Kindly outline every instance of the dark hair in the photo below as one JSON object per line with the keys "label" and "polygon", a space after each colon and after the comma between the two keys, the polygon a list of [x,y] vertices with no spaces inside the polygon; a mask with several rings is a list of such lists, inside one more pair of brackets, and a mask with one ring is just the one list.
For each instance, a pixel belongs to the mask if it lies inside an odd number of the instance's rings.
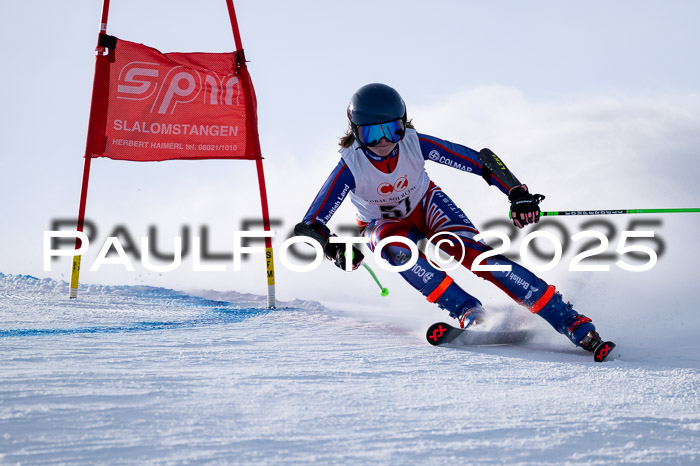
{"label": "dark hair", "polygon": [[[350,148],[356,139],[351,127],[349,124],[345,134],[340,138],[339,143],[340,147],[345,148]],[[407,128],[415,129],[412,123],[412,120],[409,120],[406,124]]]}

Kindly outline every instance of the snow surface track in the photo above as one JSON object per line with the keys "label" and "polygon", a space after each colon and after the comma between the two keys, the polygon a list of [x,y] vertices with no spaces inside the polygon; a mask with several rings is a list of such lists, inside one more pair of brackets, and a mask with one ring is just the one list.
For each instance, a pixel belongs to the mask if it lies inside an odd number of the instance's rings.
{"label": "snow surface track", "polygon": [[144,287],[83,287],[78,300],[68,300],[66,283],[0,273],[0,464],[188,463],[401,464],[513,464],[612,463],[697,464],[700,460],[700,378],[696,364],[676,364],[657,355],[652,364],[638,357],[625,361],[624,352],[609,363],[597,364],[580,349],[556,346],[486,347],[463,349],[434,348],[425,343],[422,331],[398,328],[326,309],[317,303],[296,301],[274,311],[261,310],[262,297],[234,293],[220,294],[213,300],[164,289]]}

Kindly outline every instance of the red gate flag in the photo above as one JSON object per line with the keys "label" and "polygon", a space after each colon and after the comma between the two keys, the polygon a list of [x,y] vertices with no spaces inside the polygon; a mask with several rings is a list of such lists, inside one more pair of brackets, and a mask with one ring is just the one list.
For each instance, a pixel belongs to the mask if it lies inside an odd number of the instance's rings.
{"label": "red gate flag", "polygon": [[[263,228],[267,233],[271,230],[257,123],[257,107],[254,88],[248,71],[232,0],[226,0],[236,51],[232,53],[163,53],[144,45],[121,40],[106,34],[110,0],[104,0],[98,42],[80,200],[76,231],[83,232],[91,159],[97,157],[136,161],[157,161],[177,159],[253,159],[256,164],[261,201]],[[275,308],[275,280],[271,236],[265,236],[265,244],[268,290],[267,307]],[[73,255],[69,297],[77,299],[81,256]],[[76,253],[81,250],[81,239],[76,235]]]}
{"label": "red gate flag", "polygon": [[245,59],[237,53],[163,53],[147,46],[104,35],[101,39],[110,41],[109,54],[98,58],[86,156],[136,161],[157,161],[177,159],[261,159],[258,135],[255,93],[245,66],[238,66],[237,59]]}

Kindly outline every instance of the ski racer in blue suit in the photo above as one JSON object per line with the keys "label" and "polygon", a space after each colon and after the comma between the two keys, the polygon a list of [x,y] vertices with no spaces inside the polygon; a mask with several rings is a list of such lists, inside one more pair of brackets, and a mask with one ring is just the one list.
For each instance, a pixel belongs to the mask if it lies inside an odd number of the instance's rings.
{"label": "ski racer in blue suit", "polygon": [[[357,222],[372,251],[382,239],[399,236],[417,242],[422,239],[453,239],[451,243],[442,241],[439,248],[458,260],[470,270],[476,256],[491,249],[485,243],[474,239],[478,231],[463,211],[429,178],[424,166],[428,160],[481,176],[508,196],[511,203],[512,220],[518,228],[540,221],[539,203],[545,196],[530,193],[526,185],[520,183],[493,152],[487,149],[477,152],[467,147],[417,132],[407,120],[406,106],[398,92],[387,85],[375,83],[364,86],[353,95],[347,110],[350,128],[341,141],[341,159],[320,190],[303,219],[295,228],[295,234],[312,237],[321,243],[327,257],[346,270],[345,245],[328,241],[332,234],[326,225],[343,200],[349,196],[357,211]],[[494,284],[514,300],[543,318],[576,345],[591,351],[602,341],[590,319],[574,310],[555,288],[522,266],[501,255],[494,255],[483,261],[487,265],[510,265],[510,271],[472,271],[478,276]],[[481,302],[463,289],[445,272],[435,266],[420,252],[415,266],[400,273],[409,284],[456,319],[463,328],[479,323],[485,316]],[[405,264],[412,257],[408,245],[394,241],[383,247],[381,256],[394,266]],[[361,265],[363,254],[353,247],[352,270]]]}

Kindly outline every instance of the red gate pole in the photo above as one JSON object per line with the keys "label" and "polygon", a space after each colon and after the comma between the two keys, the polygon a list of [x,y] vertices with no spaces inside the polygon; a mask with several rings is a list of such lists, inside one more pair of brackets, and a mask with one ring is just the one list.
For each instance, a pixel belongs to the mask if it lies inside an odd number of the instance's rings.
{"label": "red gate pole", "polygon": [[[105,102],[99,102],[101,91],[105,89],[104,79],[109,76],[105,76],[105,67],[99,59],[104,56],[105,47],[101,46],[98,34],[98,44],[96,50],[96,63],[90,114],[84,164],[78,216],[76,228],[78,232],[83,232],[90,168],[94,144],[100,144],[99,139],[100,134],[94,134],[96,130],[94,124],[98,117],[98,110],[102,107],[106,117]],[[75,255],[72,262],[69,298],[73,299],[77,298],[78,293],[81,256]],[[104,0],[100,28],[100,34],[105,34],[106,30],[110,0]],[[75,250],[79,250],[82,245],[81,239],[76,237]],[[104,129],[100,133],[104,137]]]}
{"label": "red gate pole", "polygon": [[[246,147],[246,153],[254,152],[256,156],[256,163],[261,201],[263,226],[264,232],[271,232],[268,203],[258,131],[254,88],[248,71],[238,25],[232,0],[226,0],[233,32],[236,50],[235,54],[241,83],[244,87],[246,111],[246,135],[254,135],[254,137],[246,137],[247,145],[252,143],[253,148]],[[271,237],[265,237],[267,285],[268,283],[267,307],[272,308],[276,307],[275,298],[275,282],[273,252]]]}
{"label": "red gate pole", "polygon": [[[275,295],[275,281],[274,266],[273,251],[271,237],[265,237],[265,246],[266,268],[268,289],[267,304],[267,308],[276,308]],[[270,231],[270,225],[267,196],[263,168],[262,158],[258,158],[256,162],[260,192],[263,220],[263,226],[265,233]]]}
{"label": "red gate pole", "polygon": [[236,51],[239,51],[243,49],[241,39],[234,7],[233,0],[226,0],[228,10],[231,23],[232,29],[234,35],[235,47]]}
{"label": "red gate pole", "polygon": [[[91,160],[93,158],[86,155],[84,163],[82,186],[76,231],[83,232],[84,226],[85,209]],[[69,292],[69,298],[73,299],[77,298],[79,283],[79,276],[81,260],[81,255],[75,255],[72,262],[70,287]],[[82,246],[82,242],[80,238],[76,238],[75,249],[78,250]]]}

